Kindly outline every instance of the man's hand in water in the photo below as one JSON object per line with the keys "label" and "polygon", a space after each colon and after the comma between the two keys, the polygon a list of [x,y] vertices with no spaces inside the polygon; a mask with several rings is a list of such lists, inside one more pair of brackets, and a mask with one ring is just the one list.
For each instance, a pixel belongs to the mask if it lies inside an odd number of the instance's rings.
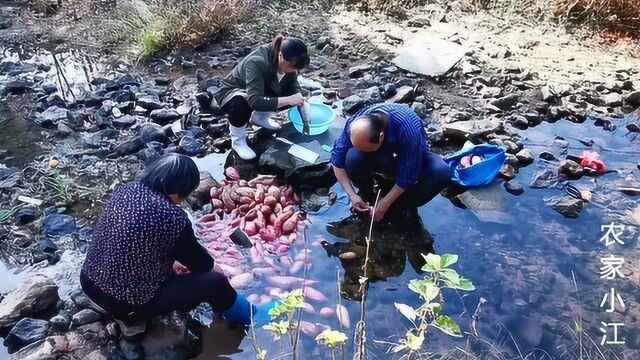
{"label": "man's hand in water", "polygon": [[375,221],[379,221],[383,219],[389,207],[389,206],[387,202],[383,197],[378,203],[374,211],[373,212],[373,220]]}
{"label": "man's hand in water", "polygon": [[355,194],[350,198],[350,199],[354,210],[359,213],[363,213],[369,211],[370,207],[368,204],[363,201],[361,197]]}

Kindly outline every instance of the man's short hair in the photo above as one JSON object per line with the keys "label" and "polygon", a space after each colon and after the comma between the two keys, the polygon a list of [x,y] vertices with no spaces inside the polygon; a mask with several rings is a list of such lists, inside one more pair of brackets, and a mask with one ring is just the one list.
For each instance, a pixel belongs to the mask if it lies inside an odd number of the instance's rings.
{"label": "man's short hair", "polygon": [[367,119],[370,127],[369,130],[369,142],[371,143],[378,144],[380,141],[380,135],[384,130],[385,124],[382,118],[372,113],[370,113],[362,116],[361,118]]}

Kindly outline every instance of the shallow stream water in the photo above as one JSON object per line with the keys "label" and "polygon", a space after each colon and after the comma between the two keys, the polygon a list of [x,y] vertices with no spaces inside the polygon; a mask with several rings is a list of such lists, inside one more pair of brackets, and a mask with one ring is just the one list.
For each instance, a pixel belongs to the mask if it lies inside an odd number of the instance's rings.
{"label": "shallow stream water", "polygon": [[[460,255],[455,269],[474,283],[477,289],[469,293],[446,291],[444,311],[455,319],[465,332],[469,330],[470,318],[481,298],[485,299],[478,329],[480,338],[514,354],[539,349],[558,358],[568,358],[568,350],[578,342],[572,332],[575,319],[583,318],[582,328],[598,342],[601,335],[598,329],[601,321],[617,320],[626,323],[622,333],[628,345],[612,347],[617,353],[630,359],[639,358],[640,336],[639,283],[627,278],[615,283],[626,302],[628,311],[609,314],[599,307],[601,299],[611,285],[598,276],[599,258],[606,251],[599,241],[601,225],[615,220],[637,228],[638,224],[625,216],[637,206],[637,200],[617,192],[625,177],[633,173],[638,178],[637,162],[640,157],[640,141],[637,134],[627,133],[623,125],[631,119],[618,120],[616,131],[605,131],[590,119],[581,125],[568,122],[545,123],[520,133],[523,145],[536,155],[535,163],[521,169],[515,180],[525,185],[525,193],[517,197],[506,193],[499,179],[487,190],[503,220],[499,223],[485,222],[483,214],[459,207],[440,195],[419,210],[421,222],[409,221],[398,224],[374,227],[371,254],[371,280],[366,301],[367,358],[390,358],[385,353],[390,346],[379,342],[398,342],[410,325],[394,307],[394,302],[418,306],[419,298],[406,287],[409,280],[419,277],[418,271],[422,265],[421,252],[450,253]],[[307,243],[300,240],[291,250],[291,258],[303,251],[310,251],[307,278],[318,282],[312,286],[328,298],[326,302],[309,302],[317,311],[324,306],[333,307],[339,301],[349,310],[350,328],[342,330],[350,337],[345,346],[337,351],[350,359],[353,349],[354,327],[360,316],[358,297],[358,279],[361,274],[362,259],[343,261],[330,254],[332,246],[361,253],[369,224],[368,220],[352,218],[347,199],[338,185],[330,189],[338,194],[337,203],[310,214]],[[595,178],[585,177],[571,183],[594,194],[592,203],[587,204],[578,219],[566,219],[545,204],[544,197],[565,194],[562,188],[531,190],[527,185],[537,170],[547,168],[555,171],[558,164],[536,158],[541,151],[550,151],[562,160],[566,154],[579,155],[588,148],[600,152],[610,169],[620,171]],[[44,150],[37,142],[42,136],[39,129],[6,102],[0,102],[0,149],[6,150],[6,166],[24,165]],[[203,329],[203,352],[197,359],[254,359],[251,341],[239,331],[229,330],[224,322],[216,321]],[[77,269],[82,257],[70,252],[57,266],[45,269],[8,269],[0,262],[0,292],[7,292],[23,279],[37,272],[44,272],[62,281],[61,296],[67,294],[76,274],[69,269]],[[87,60],[81,56],[75,61],[60,58],[74,88],[87,81]],[[428,349],[435,351],[467,346],[465,340],[450,338],[432,329],[427,338]],[[312,337],[301,335],[301,358],[331,358],[331,353],[316,345]],[[635,263],[627,270],[636,273],[639,254],[636,240],[629,238],[627,244],[616,251]],[[259,346],[268,350],[269,358],[277,356],[281,345],[262,330],[258,330]],[[325,318],[305,313],[304,320],[340,329],[337,317]],[[258,278],[243,293],[267,293],[266,284]],[[568,150],[554,146],[554,136],[561,136],[569,142]],[[588,137],[595,141],[589,148],[578,141]],[[6,358],[5,349],[0,347],[0,359]],[[331,247],[320,246],[319,241],[327,241]],[[491,350],[480,346],[479,351]]]}
{"label": "shallow stream water", "polygon": [[[629,311],[624,314],[609,315],[598,305],[610,285],[598,275],[598,257],[604,253],[604,246],[600,242],[600,225],[610,223],[610,213],[631,211],[638,204],[632,198],[619,194],[612,196],[613,186],[623,175],[612,173],[596,178],[585,177],[571,183],[594,194],[592,204],[587,204],[578,219],[566,219],[545,204],[544,197],[565,194],[563,189],[531,189],[526,185],[538,169],[549,168],[554,169],[558,166],[536,158],[536,163],[521,169],[516,179],[525,184],[526,192],[518,197],[508,194],[498,179],[489,190],[505,220],[500,223],[482,222],[471,210],[459,208],[440,196],[418,210],[423,224],[417,232],[411,222],[387,226],[374,227],[371,254],[373,282],[368,288],[366,317],[369,358],[390,358],[384,354],[390,346],[375,341],[397,342],[407,330],[409,323],[395,309],[394,302],[419,306],[418,296],[407,288],[408,281],[419,276],[416,270],[422,266],[420,254],[433,251],[438,254],[452,253],[460,256],[455,268],[474,283],[477,289],[467,294],[445,291],[445,309],[460,325],[464,332],[468,331],[471,317],[481,297],[486,300],[478,329],[481,338],[517,355],[517,348],[524,353],[538,348],[538,358],[545,352],[557,358],[571,358],[568,349],[578,344],[577,337],[571,335],[575,319],[582,317],[584,330],[598,342],[602,334],[599,330],[600,322],[615,319],[624,322],[627,327],[621,333],[627,340],[627,345],[611,345],[613,351],[630,359],[639,354],[638,284],[626,279],[616,283]],[[594,125],[592,118],[581,125],[569,122],[545,123],[521,133],[523,144],[535,154],[548,150],[562,160],[564,152],[577,156],[587,149],[600,151],[610,169],[626,174],[638,171],[635,161],[640,155],[638,134],[629,134],[621,125],[612,133]],[[351,358],[354,327],[360,316],[360,306],[357,300],[358,276],[362,275],[362,261],[343,261],[328,254],[323,247],[310,245],[312,265],[306,277],[319,281],[314,287],[329,298],[329,308],[336,302],[338,283],[342,292],[340,302],[349,309],[351,329],[343,329],[350,337],[343,351]],[[337,184],[331,189],[339,194],[336,204],[310,215],[309,244],[319,239],[339,244],[345,249],[362,249],[369,224],[366,219],[356,220],[351,216],[345,195]],[[228,341],[219,350],[215,341],[205,342],[204,353],[197,359],[211,359],[223,354],[235,359],[251,358],[253,353],[249,339],[245,338],[240,342],[236,333],[234,337],[239,352],[231,356]],[[433,329],[428,336],[429,349],[435,351],[467,346],[465,340],[452,339]],[[302,335],[302,353],[319,358],[331,358],[331,354],[315,345],[312,338]],[[629,238],[626,247],[617,250],[630,259],[638,259],[637,240]],[[341,328],[336,318],[325,319],[305,313],[304,320],[325,324],[334,329]],[[275,356],[279,348],[260,335],[261,345]],[[553,146],[554,136],[561,136],[569,142],[568,150]],[[596,143],[589,148],[578,141],[587,137]],[[246,290],[260,292],[265,285],[258,283]],[[219,328],[214,325],[211,331],[219,338]],[[309,301],[317,311],[323,305]],[[608,205],[611,211],[601,208]]]}

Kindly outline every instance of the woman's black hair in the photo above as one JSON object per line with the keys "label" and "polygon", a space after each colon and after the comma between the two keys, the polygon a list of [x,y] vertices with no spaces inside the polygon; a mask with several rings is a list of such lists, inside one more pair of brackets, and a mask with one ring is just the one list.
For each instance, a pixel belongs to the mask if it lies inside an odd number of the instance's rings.
{"label": "woman's black hair", "polygon": [[278,35],[274,40],[272,46],[274,54],[274,58],[277,64],[277,54],[282,53],[284,59],[293,65],[298,70],[302,69],[308,66],[310,62],[310,58],[308,54],[308,50],[306,44],[301,39],[294,37],[283,37],[282,35]]}
{"label": "woman's black hair", "polygon": [[380,142],[380,134],[384,131],[386,127],[386,123],[381,116],[376,115],[371,113],[362,116],[368,120],[370,127],[369,142],[376,144]]}
{"label": "woman's black hair", "polygon": [[144,184],[153,190],[168,195],[177,194],[182,197],[185,198],[198,187],[200,180],[200,175],[198,167],[192,159],[184,155],[174,153],[170,153],[162,156],[150,165],[147,168],[139,179],[140,183]]}

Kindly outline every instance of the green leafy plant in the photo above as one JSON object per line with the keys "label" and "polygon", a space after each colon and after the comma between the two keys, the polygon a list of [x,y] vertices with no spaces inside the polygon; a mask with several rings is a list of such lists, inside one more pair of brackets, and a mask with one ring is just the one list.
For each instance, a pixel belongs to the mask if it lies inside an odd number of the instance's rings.
{"label": "green leafy plant", "polygon": [[11,207],[13,208],[0,210],[0,223],[5,221],[12,217],[13,216],[17,210],[17,207]]}
{"label": "green leafy plant", "polygon": [[317,335],[315,339],[317,343],[331,348],[332,352],[332,359],[335,359],[335,348],[345,343],[348,338],[346,334],[342,332],[329,329],[326,329]]}
{"label": "green leafy plant", "polygon": [[421,279],[412,279],[408,285],[409,289],[418,294],[423,303],[417,309],[405,304],[395,303],[396,309],[411,322],[412,328],[407,331],[404,338],[389,350],[395,353],[406,352],[403,357],[410,358],[413,352],[417,352],[423,347],[429,327],[436,328],[448,335],[456,337],[462,337],[460,328],[453,318],[442,314],[443,299],[442,290],[446,288],[467,291],[475,290],[474,285],[467,279],[461,276],[454,269],[448,268],[457,262],[459,256],[451,254],[438,255],[430,254],[423,256],[426,263],[421,269],[429,274]]}
{"label": "green leafy plant", "polygon": [[[304,295],[302,289],[297,289],[290,292],[287,297],[279,301],[274,307],[269,310],[268,315],[272,321],[262,327],[265,330],[269,331],[273,336],[277,342],[287,335],[293,349],[295,344],[294,338],[295,330],[295,322],[297,311],[304,306]],[[266,360],[266,350],[258,348],[257,339],[254,338],[253,345],[256,352],[256,359],[261,360]]]}
{"label": "green leafy plant", "polygon": [[40,178],[40,182],[43,187],[50,197],[57,201],[68,202],[72,201],[71,191],[70,193],[69,187],[62,177],[56,173],[52,173],[54,174],[44,176]]}

